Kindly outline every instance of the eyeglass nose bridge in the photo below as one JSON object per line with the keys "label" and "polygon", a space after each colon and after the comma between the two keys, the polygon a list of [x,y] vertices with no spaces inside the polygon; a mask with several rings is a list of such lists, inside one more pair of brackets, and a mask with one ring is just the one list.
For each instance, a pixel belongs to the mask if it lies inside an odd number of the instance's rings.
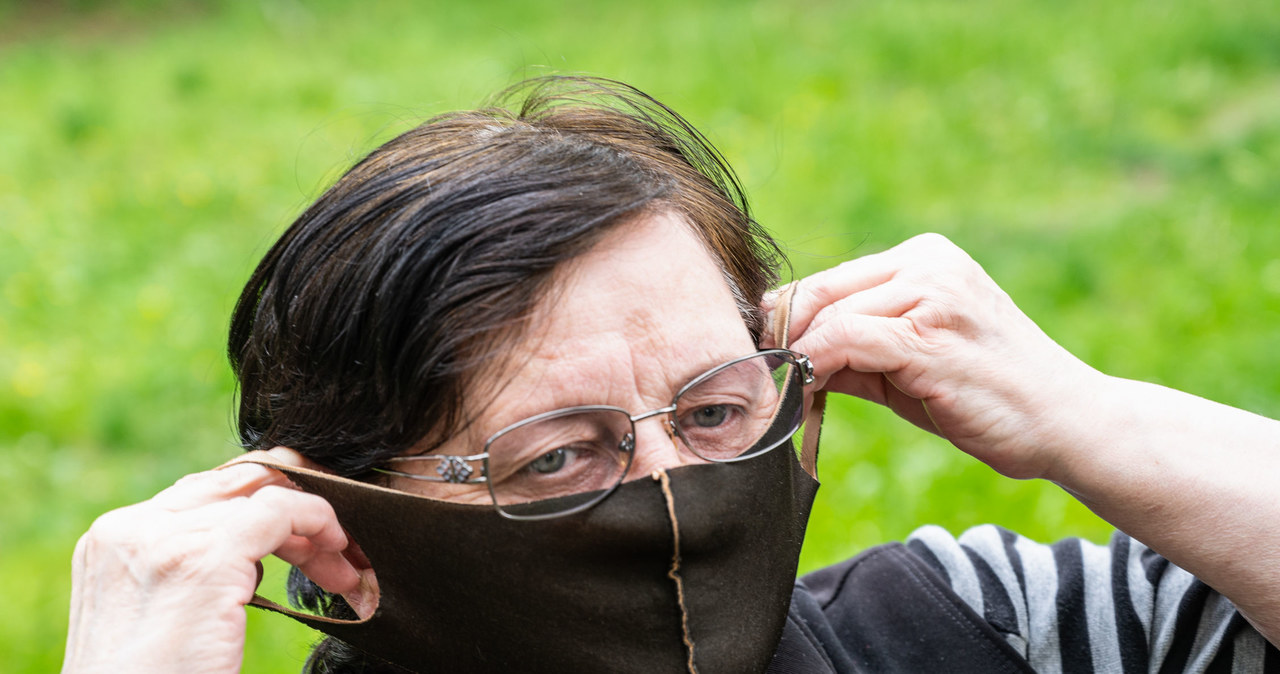
{"label": "eyeglass nose bridge", "polygon": [[672,404],[667,406],[645,412],[629,417],[633,424],[634,423],[662,414],[674,412],[677,408],[677,405]]}
{"label": "eyeglass nose bridge", "polygon": [[[673,404],[645,412],[629,417],[633,425],[638,422],[649,418],[664,414],[673,414],[677,408],[677,404]],[[666,431],[670,437],[675,438],[681,437],[673,419],[668,419]]]}

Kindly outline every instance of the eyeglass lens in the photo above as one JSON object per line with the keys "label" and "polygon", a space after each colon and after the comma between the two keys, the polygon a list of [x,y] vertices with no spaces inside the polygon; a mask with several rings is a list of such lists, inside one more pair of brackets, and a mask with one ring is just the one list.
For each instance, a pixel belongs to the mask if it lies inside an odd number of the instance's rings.
{"label": "eyeglass lens", "polygon": [[612,409],[588,409],[579,411],[569,410],[520,425],[491,441],[487,450],[489,454],[488,485],[499,508],[555,498],[556,503],[541,503],[536,506],[540,512],[573,509],[591,500],[593,492],[610,488],[620,482],[629,466],[634,442],[633,424],[625,412]]}
{"label": "eyeglass lens", "polygon": [[[620,483],[629,467],[635,445],[635,428],[628,414],[616,408],[572,408],[526,421],[493,438],[488,445],[488,484],[498,508],[517,517],[545,516],[584,507],[603,496],[602,492]],[[799,426],[801,409],[779,414],[786,387],[800,384],[794,363],[774,353],[764,352],[723,366],[701,376],[678,394],[673,415],[677,437],[697,456],[713,462],[737,461],[766,452],[785,442]]]}

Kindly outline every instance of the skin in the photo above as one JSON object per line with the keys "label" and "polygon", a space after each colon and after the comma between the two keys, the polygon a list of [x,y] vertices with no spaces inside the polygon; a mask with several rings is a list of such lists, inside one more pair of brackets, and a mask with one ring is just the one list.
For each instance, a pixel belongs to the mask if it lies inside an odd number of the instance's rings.
{"label": "skin", "polygon": [[[514,375],[488,377],[500,385],[494,390],[474,391],[467,399],[485,401],[478,421],[433,451],[437,454],[464,455],[479,453],[490,436],[506,426],[542,412],[579,405],[600,404],[617,406],[636,414],[666,406],[683,385],[707,369],[757,349],[736,307],[732,294],[716,264],[694,233],[676,216],[660,213],[623,228],[555,274],[552,293],[536,308],[529,335],[510,352],[508,361],[518,368]],[[665,414],[636,423],[636,455],[626,479],[648,476],[655,470],[702,461],[665,430]],[[482,484],[453,491],[449,500],[486,504],[492,501]],[[393,478],[390,486],[408,491],[432,488],[407,478]],[[434,469],[433,461],[418,468],[420,472]]]}
{"label": "skin", "polygon": [[802,281],[792,311],[793,349],[811,355],[821,388],[876,401],[1012,478],[1042,478],[1057,483],[1111,523],[1201,579],[1228,598],[1272,644],[1280,644],[1280,532],[1274,527],[1280,508],[1280,422],[1155,385],[1106,376],[1073,357],[1041,331],[966,253],[939,235],[921,235],[883,253],[853,260]]}
{"label": "skin", "polygon": [[[1040,331],[968,256],[942,237],[926,235],[803,280],[792,308],[792,349],[811,356],[821,388],[875,401],[1012,477],[1052,479],[1122,529],[1200,577],[1231,599],[1274,644],[1280,634],[1280,533],[1268,525],[1280,515],[1280,423],[1161,387],[1107,377],[1073,357]],[[324,589],[343,594],[364,615],[376,604],[376,581],[323,500],[292,489],[281,475],[259,466],[239,465],[184,478],[151,500],[101,516],[76,546],[65,672],[175,670],[194,672],[238,672],[244,639],[245,606],[257,585],[257,561],[270,553],[298,566]],[[707,368],[755,349],[715,261],[679,218],[657,214],[622,227],[561,272],[556,289],[538,309],[528,338],[517,349],[515,378],[497,391],[477,391],[467,399],[485,402],[479,423],[438,451],[450,454],[474,454],[493,431],[531,414],[570,405],[605,403],[639,412],[665,406],[681,385]],[[660,417],[637,424],[637,456],[629,479],[698,460],[666,432]],[[270,454],[295,465],[306,465],[298,453],[279,447]]]}
{"label": "skin", "polygon": [[[160,671],[239,672],[244,643],[245,607],[258,583],[258,560],[270,553],[304,569],[305,573],[333,591],[350,592],[360,585],[360,575],[342,553],[348,542],[327,501],[295,490],[279,472],[249,464],[187,476],[147,501],[100,516],[78,543],[73,556],[73,583],[68,639],[63,672]],[[283,449],[269,452],[275,459],[298,465],[298,454]]]}
{"label": "skin", "polygon": [[[148,501],[102,515],[79,541],[74,555],[71,619],[63,672],[136,671],[239,672],[244,643],[245,609],[258,583],[258,560],[271,553],[300,568],[325,590],[342,594],[363,617],[376,608],[377,578],[345,536],[328,502],[293,489],[284,475],[257,465],[237,465],[186,477]],[[448,454],[473,454],[496,429],[539,412],[580,404],[610,404],[638,413],[667,405],[680,387],[704,370],[756,349],[718,266],[689,228],[676,216],[656,215],[621,228],[558,273],[554,290],[535,311],[533,328],[508,362],[520,365],[513,379],[499,390],[474,391],[467,400],[485,401],[479,422],[438,450]],[[636,455],[628,479],[646,476],[653,471],[701,461],[665,431],[664,416],[638,422]],[[268,454],[291,465],[318,468],[290,448],[273,448]],[[487,491],[458,493],[456,501],[487,502]],[[405,479],[392,485],[408,490],[422,489],[422,483]]]}

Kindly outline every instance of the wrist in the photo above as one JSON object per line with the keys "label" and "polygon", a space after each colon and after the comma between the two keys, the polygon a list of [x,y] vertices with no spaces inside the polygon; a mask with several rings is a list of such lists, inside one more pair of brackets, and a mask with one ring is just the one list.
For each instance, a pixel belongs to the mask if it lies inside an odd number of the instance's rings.
{"label": "wrist", "polygon": [[1042,469],[1036,477],[1057,483],[1072,491],[1080,475],[1088,472],[1093,464],[1107,460],[1107,454],[1114,438],[1125,429],[1125,399],[1129,396],[1124,390],[1125,380],[1117,379],[1076,361],[1077,366],[1060,371],[1050,387],[1052,394],[1042,396],[1045,406],[1034,421],[1033,443]]}

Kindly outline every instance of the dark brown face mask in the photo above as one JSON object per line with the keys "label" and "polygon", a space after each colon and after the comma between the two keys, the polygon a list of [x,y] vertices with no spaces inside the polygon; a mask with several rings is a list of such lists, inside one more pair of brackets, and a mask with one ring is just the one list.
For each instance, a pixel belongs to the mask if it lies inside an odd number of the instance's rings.
{"label": "dark brown face mask", "polygon": [[375,656],[415,671],[479,671],[762,672],[772,656],[786,616],[804,530],[817,485],[785,446],[765,455],[741,463],[686,466],[622,485],[605,501],[585,513],[552,520],[527,522],[504,519],[493,508],[440,502],[313,472],[282,468],[303,490],[321,495],[333,505],[342,524],[363,549],[377,575],[382,598],[374,615],[365,621],[337,621],[290,612],[294,618]]}
{"label": "dark brown face mask", "polygon": [[[759,457],[736,463],[683,466],[624,484],[597,506],[578,514],[544,521],[512,521],[490,507],[448,503],[303,469],[274,464],[304,490],[330,501],[343,527],[362,548],[376,574],[381,596],[377,611],[364,621],[342,621],[302,614],[255,597],[254,604],[283,613],[381,659],[418,672],[563,671],[743,673],[766,669],[785,622],[807,519],[818,484],[808,471],[816,462],[816,428],[806,433],[804,469],[789,443]],[[796,412],[804,403],[802,391],[791,390],[782,407]],[[785,316],[779,331],[785,340]]]}

